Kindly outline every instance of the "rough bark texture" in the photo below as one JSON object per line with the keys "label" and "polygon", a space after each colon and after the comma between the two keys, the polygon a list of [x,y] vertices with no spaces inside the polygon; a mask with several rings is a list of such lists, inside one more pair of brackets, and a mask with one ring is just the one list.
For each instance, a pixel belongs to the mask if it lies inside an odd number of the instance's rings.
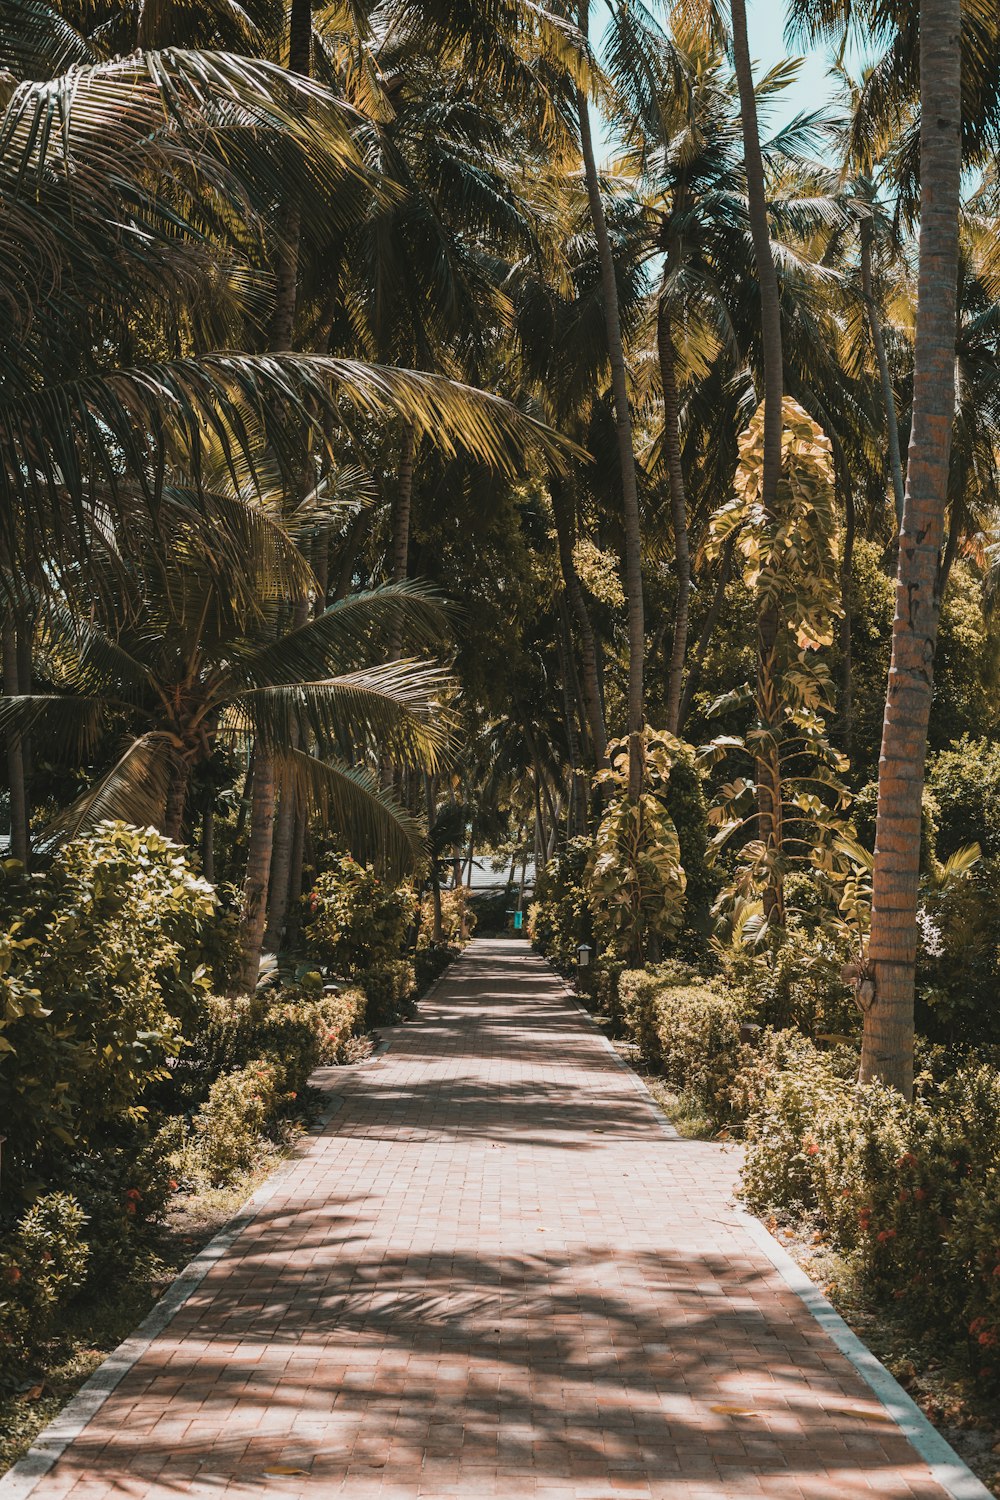
{"label": "rough bark texture", "polygon": [[674,612],[671,651],[668,665],[665,716],[665,727],[670,733],[679,734],[681,696],[688,635],[691,576],[685,487],[681,462],[680,416],[676,369],[676,357],[670,309],[665,296],[660,299],[657,322],[657,342],[664,403],[663,443],[668,477],[674,542],[677,595]]}
{"label": "rough bark texture", "polygon": [[183,840],[183,832],[188,793],[191,777],[191,762],[185,756],[177,755],[171,769],[164,815],[164,833],[167,838],[180,844]]}
{"label": "rough bark texture", "polygon": [[[587,97],[578,90],[577,103],[581,146],[591,221],[598,252],[618,444],[625,541],[625,589],[627,601],[629,654],[628,664],[627,725],[631,737],[630,794],[637,797],[641,783],[638,735],[644,720],[644,664],[645,636],[641,562],[641,533],[632,419],[628,396],[627,375],[613,255],[601,195]],[[579,9],[579,26],[585,38],[588,34],[589,0],[584,0]]]}
{"label": "rough bark texture", "polygon": [[861,1069],[861,1081],[881,1080],[910,1096],[913,1071],[913,1015],[922,794],[939,611],[938,572],[947,495],[954,410],[954,365],[956,338],[961,148],[960,0],[921,0],[920,13],[921,113],[921,207],[913,414],[902,528],[900,532],[892,648],[880,760],[871,930],[866,971],[857,990],[865,1008]]}
{"label": "rough bark texture", "polygon": [[690,709],[698,685],[705,656],[713,634],[718,623],[725,600],[725,593],[732,576],[733,543],[731,538],[725,543],[720,561],[715,591],[692,655],[683,691],[678,722],[683,727]]}
{"label": "rough bark texture", "polygon": [[[761,341],[764,387],[764,430],[761,501],[766,515],[774,515],[781,465],[783,381],[783,355],[779,289],[771,245],[756,102],[748,40],[745,0],[731,0],[734,69],[739,91],[750,228],[761,301]],[[781,776],[775,755],[758,758],[756,766],[759,838],[778,855],[782,845],[781,808]],[[764,724],[777,732],[780,726],[769,717],[776,706],[773,684],[773,665],[778,626],[776,610],[765,607],[758,622],[758,710]],[[783,920],[781,881],[772,882],[764,894],[765,915],[779,923]]]}
{"label": "rough bark texture", "polygon": [[[21,735],[12,732],[7,735],[6,753],[10,803],[10,855],[27,868],[30,854],[29,824],[23,748]],[[16,696],[21,692],[19,672],[17,630],[14,623],[9,623],[3,628],[2,645],[3,688],[5,696]]]}
{"label": "rough bark texture", "polygon": [[871,226],[867,220],[862,220],[860,228],[860,263],[866,312],[879,371],[886,420],[889,462],[897,525],[902,525],[904,499],[904,483],[896,406],[877,303],[874,294]]}

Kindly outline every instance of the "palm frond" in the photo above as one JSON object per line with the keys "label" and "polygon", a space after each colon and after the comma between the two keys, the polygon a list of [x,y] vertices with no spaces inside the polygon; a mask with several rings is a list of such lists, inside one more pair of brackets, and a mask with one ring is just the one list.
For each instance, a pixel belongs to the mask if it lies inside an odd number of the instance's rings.
{"label": "palm frond", "polygon": [[380,787],[370,772],[334,759],[320,759],[303,751],[293,751],[278,758],[279,770],[295,788],[297,796],[318,814],[329,832],[339,837],[355,856],[375,864],[389,879],[400,880],[418,868],[425,855],[423,828],[387,790]]}
{"label": "palm frond", "polygon": [[447,636],[448,611],[437,593],[416,581],[408,581],[384,586],[376,590],[347,595],[313,620],[264,647],[243,652],[238,659],[237,673],[250,687],[259,688],[320,679],[356,669],[385,657],[391,646],[400,641],[407,650],[440,647]]}
{"label": "palm frond", "polygon": [[89,830],[106,821],[122,821],[141,827],[162,825],[173,766],[173,749],[167,735],[150,733],[134,740],[115,765],[95,784],[42,830],[39,842],[42,847],[52,847]]}

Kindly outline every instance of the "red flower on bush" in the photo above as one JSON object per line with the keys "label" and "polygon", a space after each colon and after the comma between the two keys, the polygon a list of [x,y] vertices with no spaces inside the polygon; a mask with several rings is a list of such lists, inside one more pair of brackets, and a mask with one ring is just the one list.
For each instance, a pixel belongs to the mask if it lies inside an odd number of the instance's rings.
{"label": "red flower on bush", "polygon": [[819,1144],[814,1140],[809,1140],[804,1143],[804,1149],[806,1154],[811,1157],[816,1156],[820,1150]]}
{"label": "red flower on bush", "polygon": [[8,1283],[12,1285],[16,1285],[20,1281],[22,1273],[16,1265],[9,1265],[5,1271],[5,1278]]}
{"label": "red flower on bush", "polygon": [[910,1190],[904,1188],[899,1191],[897,1202],[904,1204],[909,1201],[910,1195]]}
{"label": "red flower on bush", "polygon": [[913,1196],[916,1201],[924,1201],[927,1197],[927,1190],[921,1187],[918,1187],[913,1189]]}
{"label": "red flower on bush", "polygon": [[135,1188],[129,1188],[125,1194],[125,1202],[126,1212],[134,1215],[137,1210],[137,1205],[142,1196],[141,1192]]}
{"label": "red flower on bush", "polygon": [[974,1336],[988,1326],[988,1319],[982,1316],[978,1316],[971,1321],[968,1328],[969,1334]]}
{"label": "red flower on bush", "polygon": [[907,1152],[897,1159],[895,1164],[897,1168],[910,1168],[916,1165],[917,1158],[913,1153]]}
{"label": "red flower on bush", "polygon": [[884,1244],[896,1236],[897,1232],[895,1229],[887,1229],[880,1231],[877,1235],[877,1243]]}

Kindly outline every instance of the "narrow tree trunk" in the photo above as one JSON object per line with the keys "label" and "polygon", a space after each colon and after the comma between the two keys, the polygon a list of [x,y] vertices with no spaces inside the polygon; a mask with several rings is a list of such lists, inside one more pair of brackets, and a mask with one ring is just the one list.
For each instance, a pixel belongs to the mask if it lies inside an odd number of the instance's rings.
{"label": "narrow tree trunk", "polygon": [[258,742],[256,747],[251,798],[250,835],[242,914],[242,958],[239,983],[244,991],[253,992],[257,982],[267,913],[267,899],[273,841],[275,794],[274,757]]}
{"label": "narrow tree trunk", "polygon": [[672,734],[679,734],[682,685],[687,649],[691,579],[685,486],[681,462],[679,399],[676,374],[676,356],[669,305],[665,295],[660,296],[657,323],[657,340],[664,404],[664,449],[668,476],[674,537],[675,567],[677,591],[674,614],[671,651],[667,675],[665,727]]}
{"label": "narrow tree trunk", "polygon": [[[739,91],[750,228],[761,300],[761,344],[764,381],[764,426],[761,501],[766,517],[774,518],[781,463],[784,381],[780,297],[770,237],[756,101],[748,39],[745,0],[731,0],[734,69]],[[757,704],[763,725],[775,736],[780,734],[780,705],[773,680],[778,630],[777,610],[772,606],[764,607],[758,622],[758,681]],[[756,759],[759,838],[777,859],[782,849],[781,807],[782,801],[780,770],[774,753]],[[783,920],[783,895],[780,875],[772,876],[764,893],[765,916],[779,925]]]}
{"label": "narrow tree trunk", "polygon": [[922,794],[939,612],[938,569],[948,488],[953,423],[961,170],[961,0],[920,0],[921,123],[920,127],[921,205],[913,412],[903,519],[900,535],[892,650],[881,747],[871,927],[867,967],[857,991],[865,1012],[860,1075],[862,1082],[880,1080],[908,1096],[912,1093],[915,967]]}
{"label": "narrow tree trunk", "polygon": [[[443,937],[443,919],[441,895],[439,865],[438,859],[434,857],[431,868],[431,887],[433,914],[432,941],[439,944]],[[426,809],[428,830],[432,829],[436,816],[436,778],[429,773],[425,773],[425,787]]]}
{"label": "narrow tree trunk", "polygon": [[608,765],[607,747],[608,741],[599,677],[596,638],[573,558],[574,528],[569,514],[562,482],[558,476],[552,476],[551,491],[562,575],[570,605],[576,617],[580,634],[580,658],[583,697],[597,768],[602,769]]}
{"label": "narrow tree trunk", "polygon": [[[406,421],[403,430],[403,443],[398,476],[396,500],[393,509],[392,542],[390,577],[393,583],[405,582],[408,576],[413,485],[416,441],[414,426]],[[402,637],[400,631],[394,630],[390,641],[389,660],[396,660],[400,657]]]}
{"label": "narrow tree trunk", "polygon": [[[8,732],[6,750],[10,806],[10,855],[27,869],[30,855],[29,826],[22,740],[19,733]],[[20,695],[17,632],[15,624],[11,622],[4,626],[2,637],[3,686],[5,695],[11,697]]]}
{"label": "narrow tree trunk", "polygon": [[211,883],[215,884],[215,826],[213,800],[209,800],[206,805],[203,814],[201,846],[201,855],[202,873],[205,879]]}
{"label": "narrow tree trunk", "polygon": [[[625,541],[625,588],[628,611],[628,643],[627,729],[630,737],[629,796],[636,801],[641,789],[642,767],[640,734],[644,721],[644,665],[645,635],[641,561],[641,529],[632,418],[628,395],[627,375],[614,261],[602,200],[591,126],[588,100],[582,91],[576,91],[581,147],[591,220],[598,252],[618,444]],[[579,10],[579,28],[586,39],[589,27],[589,0],[582,0]]]}
{"label": "narrow tree trunk", "polygon": [[191,763],[185,756],[177,755],[171,768],[164,815],[164,836],[176,843],[183,842],[184,821],[191,775]]}
{"label": "narrow tree trunk", "polygon": [[854,711],[853,700],[853,642],[851,598],[852,586],[853,554],[856,532],[856,510],[849,478],[845,484],[845,526],[841,576],[842,617],[840,631],[842,660],[841,671],[841,721],[845,754],[850,758],[853,752]]}
{"label": "narrow tree trunk", "polygon": [[904,499],[904,483],[897,413],[895,400],[878,309],[874,294],[873,281],[871,223],[863,218],[860,227],[860,263],[863,293],[872,342],[878,366],[886,419],[889,464],[894,499],[897,529],[902,525]]}
{"label": "narrow tree trunk", "polygon": [[[274,831],[275,793],[275,770],[273,756],[258,743],[256,747],[250,822],[250,845],[241,919],[242,983],[250,991],[256,986],[265,927]],[[277,285],[270,344],[274,353],[291,349],[296,308],[301,227],[301,205],[295,197],[286,206],[286,239],[277,264],[276,277]],[[289,71],[308,77],[311,57],[312,15],[311,0],[291,0],[289,27]]]}

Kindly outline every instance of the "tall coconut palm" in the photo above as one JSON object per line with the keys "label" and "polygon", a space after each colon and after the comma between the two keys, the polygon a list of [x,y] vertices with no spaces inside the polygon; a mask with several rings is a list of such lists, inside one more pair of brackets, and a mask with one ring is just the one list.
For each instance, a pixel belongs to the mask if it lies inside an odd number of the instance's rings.
{"label": "tall coconut palm", "polygon": [[[645,618],[642,579],[642,540],[635,442],[614,257],[603,200],[588,99],[585,89],[578,85],[576,92],[579,139],[593,232],[598,254],[617,441],[624,538],[625,585],[628,622],[627,730],[630,738],[629,795],[634,802],[640,794],[643,762],[640,736],[644,721]],[[585,42],[589,39],[590,0],[581,0],[577,12],[578,25]]]}
{"label": "tall coconut palm", "polygon": [[861,1080],[882,1080],[909,1096],[913,1073],[913,1022],[922,793],[940,601],[938,587],[954,415],[962,139],[961,41],[962,21],[960,0],[920,0],[920,168],[921,204],[913,414],[903,519],[900,535],[890,671],[881,748],[871,927],[866,968],[857,988],[864,1012]]}

